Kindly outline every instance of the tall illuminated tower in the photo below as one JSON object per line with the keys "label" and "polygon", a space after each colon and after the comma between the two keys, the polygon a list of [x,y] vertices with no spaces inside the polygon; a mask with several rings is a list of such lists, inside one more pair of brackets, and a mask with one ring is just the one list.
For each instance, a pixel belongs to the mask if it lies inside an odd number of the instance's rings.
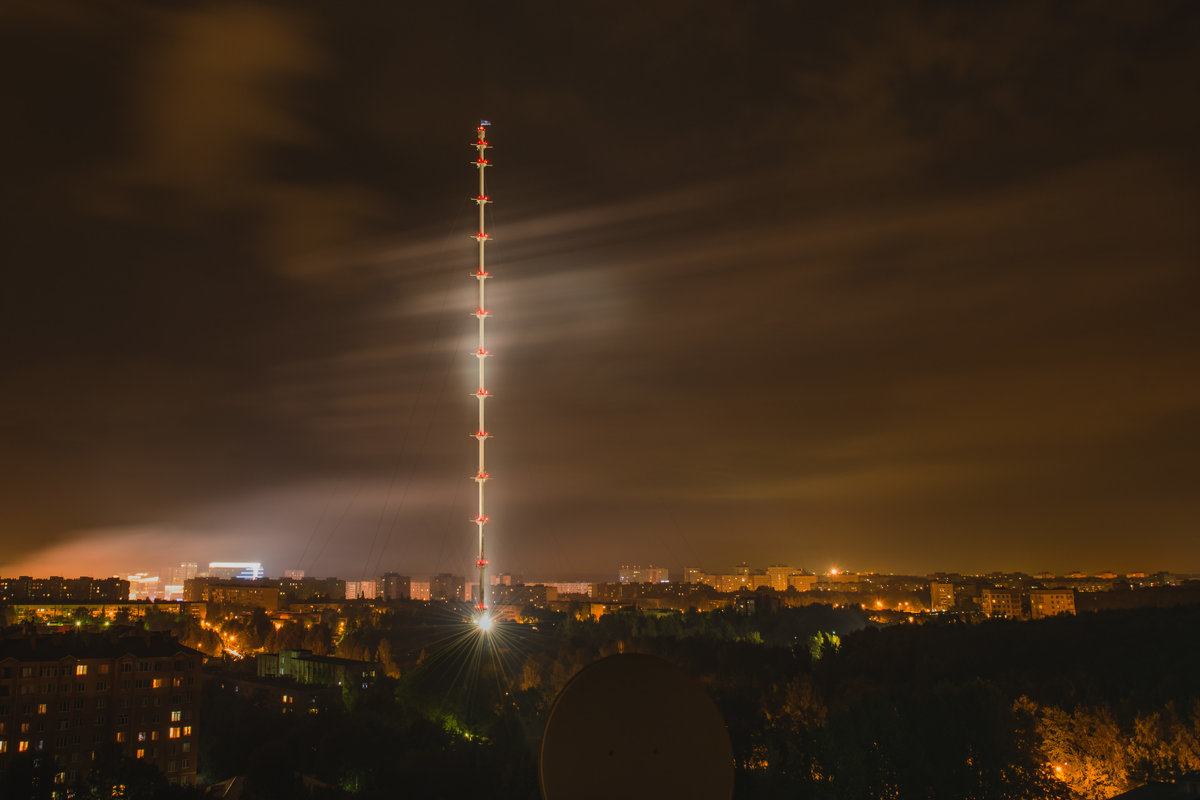
{"label": "tall illuminated tower", "polygon": [[478,287],[478,301],[474,314],[478,321],[478,346],[476,352],[478,368],[478,387],[475,395],[478,401],[478,428],[473,437],[478,441],[478,469],[473,479],[478,485],[478,510],[475,520],[478,536],[479,595],[477,609],[480,613],[478,619],[480,626],[486,628],[489,622],[487,596],[487,568],[485,528],[489,520],[485,508],[485,485],[489,478],[485,463],[485,441],[490,438],[485,421],[486,402],[490,395],[485,382],[485,362],[489,354],[486,344],[486,320],[490,315],[486,305],[485,286],[489,276],[485,264],[485,248],[489,238],[485,224],[485,207],[491,202],[486,192],[485,173],[489,163],[485,153],[490,147],[486,139],[489,122],[483,119],[477,129],[477,140],[473,145],[477,151],[476,167],[478,171],[479,182],[476,200],[478,211],[478,228],[474,237],[478,247],[478,265],[474,274]]}

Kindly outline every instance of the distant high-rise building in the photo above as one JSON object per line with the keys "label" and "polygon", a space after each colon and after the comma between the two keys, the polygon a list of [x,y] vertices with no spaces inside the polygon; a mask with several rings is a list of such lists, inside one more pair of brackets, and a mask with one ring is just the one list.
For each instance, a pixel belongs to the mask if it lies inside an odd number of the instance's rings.
{"label": "distant high-rise building", "polygon": [[210,562],[208,566],[208,577],[223,579],[241,579],[256,580],[264,577],[263,565],[259,562]]}
{"label": "distant high-rise building", "polygon": [[428,601],[431,599],[431,583],[428,581],[412,581],[410,585],[411,595],[411,599],[415,600]]}
{"label": "distant high-rise building", "polygon": [[382,599],[386,601],[405,600],[411,598],[411,577],[392,572],[388,572],[381,577],[379,583],[379,589],[382,595]]}
{"label": "distant high-rise building", "polygon": [[375,580],[363,580],[359,581],[346,581],[345,586],[345,597],[349,600],[361,599],[372,600],[376,599],[377,585]]}
{"label": "distant high-rise building", "polygon": [[1019,591],[1010,589],[990,588],[982,588],[980,594],[980,601],[981,609],[985,616],[995,618],[1019,619],[1022,615],[1021,598]]}
{"label": "distant high-rise building", "polygon": [[643,582],[644,578],[641,567],[637,565],[621,564],[618,570],[618,582],[624,584],[639,583]]}
{"label": "distant high-rise building", "polygon": [[179,601],[183,599],[183,588],[186,582],[197,577],[199,569],[197,563],[187,562],[161,570],[159,574],[162,578],[160,585],[159,599],[163,599],[171,601]]}
{"label": "distant high-rise building", "polygon": [[309,577],[303,578],[284,578],[279,581],[282,594],[290,601],[331,601],[344,599],[346,595],[345,581],[337,578],[329,578],[321,579]]}
{"label": "distant high-rise building", "polygon": [[777,591],[785,591],[788,587],[788,578],[794,571],[791,567],[780,565],[768,566],[765,572],[766,576],[766,585],[770,588]]}
{"label": "distant high-rise building", "polygon": [[840,591],[858,591],[861,578],[859,574],[836,569],[832,569],[828,574],[819,576],[818,584],[821,589]]}
{"label": "distant high-rise building", "polygon": [[159,599],[160,591],[160,580],[157,574],[153,575],[144,572],[127,575],[127,579],[130,585],[129,600],[140,601]]}
{"label": "distant high-rise building", "polygon": [[187,580],[197,577],[199,568],[197,563],[191,562],[184,562],[173,568],[168,572],[169,583],[181,585]]}
{"label": "distant high-rise building", "polygon": [[76,602],[82,604],[127,602],[131,592],[129,581],[119,578],[94,579],[90,577],[66,578],[55,576],[47,578],[33,578],[25,575],[15,578],[0,578],[0,602],[38,602],[53,603]]}
{"label": "distant high-rise building", "polygon": [[653,583],[662,583],[669,582],[669,569],[660,567],[656,567],[652,564],[644,568],[638,565],[621,564],[618,571],[618,582],[624,584]]}
{"label": "distant high-rise building", "polygon": [[684,571],[685,579],[685,583],[692,584],[702,583],[703,570],[695,567],[686,567]]}
{"label": "distant high-rise building", "polygon": [[733,593],[745,588],[755,588],[751,583],[752,577],[748,574],[736,573],[725,574],[705,574],[700,581],[706,583],[722,593]]}
{"label": "distant high-rise building", "polygon": [[279,581],[257,580],[253,581],[236,579],[225,580],[208,577],[199,577],[186,581],[184,587],[184,602],[204,602],[248,608],[261,607],[269,611],[279,609],[283,598],[283,591]]}
{"label": "distant high-rise building", "polygon": [[304,569],[293,569],[291,570],[285,570],[284,577],[289,579],[293,579],[297,580],[302,579],[307,575]]}
{"label": "distant high-rise building", "polygon": [[540,608],[547,608],[550,603],[558,599],[557,591],[552,585],[538,584],[528,585],[522,584],[504,587],[500,586],[494,587],[494,597],[497,605],[511,605],[520,607],[530,605]]}
{"label": "distant high-rise building", "polygon": [[953,583],[933,581],[930,585],[931,601],[930,609],[934,611],[947,611],[953,609],[955,605],[955,598],[954,587]]}
{"label": "distant high-rise building", "polygon": [[1034,589],[1029,592],[1030,600],[1030,615],[1032,619],[1040,619],[1061,614],[1075,615],[1076,611],[1074,590],[1069,589]]}
{"label": "distant high-rise building", "polygon": [[432,576],[430,583],[430,599],[437,601],[458,601],[464,599],[465,577],[444,573]]}
{"label": "distant high-rise building", "polygon": [[817,588],[818,580],[818,576],[812,574],[796,573],[788,575],[788,586],[801,592],[812,591]]}
{"label": "distant high-rise building", "polygon": [[593,587],[592,583],[584,582],[551,582],[544,585],[554,588],[560,596],[565,595],[576,595],[591,596]]}

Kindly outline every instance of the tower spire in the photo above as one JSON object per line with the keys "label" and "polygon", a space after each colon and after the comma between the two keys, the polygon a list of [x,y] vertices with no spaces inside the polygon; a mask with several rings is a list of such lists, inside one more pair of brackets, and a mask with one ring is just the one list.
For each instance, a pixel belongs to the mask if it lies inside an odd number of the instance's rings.
{"label": "tower spire", "polygon": [[489,122],[482,119],[476,130],[477,140],[473,145],[477,151],[476,165],[479,179],[477,198],[478,218],[477,232],[473,237],[478,245],[478,265],[474,276],[478,285],[478,301],[474,314],[478,321],[478,346],[475,354],[478,366],[478,388],[475,394],[478,401],[478,428],[473,437],[478,441],[478,469],[473,478],[478,487],[478,511],[474,521],[477,527],[478,547],[479,593],[477,607],[481,626],[486,626],[488,609],[486,541],[485,530],[488,520],[485,505],[485,485],[489,478],[485,461],[485,444],[490,435],[487,430],[485,419],[486,402],[490,395],[485,382],[485,360],[490,355],[486,343],[486,320],[490,315],[486,303],[485,285],[489,276],[485,261],[485,247],[489,239],[485,222],[485,207],[491,202],[486,191],[485,170],[490,165],[485,153],[490,147],[487,138]]}

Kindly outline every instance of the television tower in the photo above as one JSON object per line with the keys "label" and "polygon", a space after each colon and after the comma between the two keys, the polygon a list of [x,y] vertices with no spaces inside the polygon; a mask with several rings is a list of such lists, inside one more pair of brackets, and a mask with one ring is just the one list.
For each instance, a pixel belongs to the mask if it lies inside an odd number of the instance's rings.
{"label": "television tower", "polygon": [[485,361],[490,354],[486,345],[486,320],[490,315],[485,302],[485,281],[490,277],[485,265],[485,247],[489,239],[485,224],[485,206],[491,202],[486,192],[485,173],[489,163],[485,153],[490,147],[486,139],[489,122],[483,119],[476,130],[477,140],[473,145],[477,151],[476,167],[479,179],[478,193],[475,201],[478,208],[478,229],[474,237],[478,246],[478,264],[474,276],[478,285],[478,303],[473,315],[478,319],[478,345],[476,353],[478,368],[478,388],[475,394],[478,401],[478,428],[473,437],[478,441],[478,469],[473,478],[478,487],[478,511],[474,521],[477,527],[478,547],[479,592],[476,623],[485,631],[490,626],[487,598],[487,567],[485,529],[489,520],[485,508],[485,485],[489,478],[485,464],[485,443],[490,436],[485,423],[485,402],[490,396],[485,383]]}

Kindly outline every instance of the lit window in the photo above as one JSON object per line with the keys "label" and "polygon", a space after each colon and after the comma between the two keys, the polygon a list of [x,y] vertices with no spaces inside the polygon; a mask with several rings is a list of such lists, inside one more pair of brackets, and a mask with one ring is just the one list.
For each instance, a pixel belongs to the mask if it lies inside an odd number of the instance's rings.
{"label": "lit window", "polygon": [[137,734],[137,741],[142,742],[146,741],[146,732],[142,731]]}
{"label": "lit window", "polygon": [[182,736],[190,736],[192,732],[191,726],[183,726],[182,731]]}
{"label": "lit window", "polygon": [[37,714],[42,715],[46,714],[48,709],[46,703],[42,703],[37,705]]}
{"label": "lit window", "polygon": [[180,738],[181,731],[180,727],[170,727],[168,730],[168,739],[175,739]]}
{"label": "lit window", "polygon": [[7,740],[0,740],[0,754],[7,752]]}
{"label": "lit window", "polygon": [[164,684],[164,679],[160,678],[156,678],[152,680],[152,688],[156,689],[163,688]]}
{"label": "lit window", "polygon": [[136,750],[136,755],[134,756],[138,759],[141,759],[145,757],[145,750],[140,748]]}
{"label": "lit window", "polygon": [[116,732],[116,742],[120,743],[124,743],[126,740],[126,732]]}
{"label": "lit window", "polygon": [[172,710],[170,718],[172,722],[177,722],[181,720],[182,713],[181,710]]}
{"label": "lit window", "polygon": [[83,664],[77,664],[75,674],[78,676],[82,676],[87,674],[87,665]]}
{"label": "lit window", "polygon": [[29,748],[29,741],[23,740],[18,742],[18,752],[26,752]]}

